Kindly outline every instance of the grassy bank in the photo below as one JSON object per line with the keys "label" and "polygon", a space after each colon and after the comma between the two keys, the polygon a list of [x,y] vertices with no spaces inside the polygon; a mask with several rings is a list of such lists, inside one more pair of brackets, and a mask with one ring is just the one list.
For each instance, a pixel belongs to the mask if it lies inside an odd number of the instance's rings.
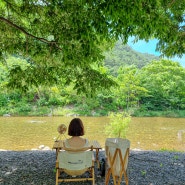
{"label": "grassy bank", "polygon": [[[12,106],[11,108],[1,107],[0,110],[0,116],[70,116],[74,115],[87,116],[97,116],[95,117],[102,116],[107,116],[111,110],[107,109],[91,109],[78,106],[70,105],[61,107],[59,106],[38,106],[28,105],[28,104],[24,106]],[[185,118],[185,110],[174,110],[158,111],[154,111],[142,110],[138,109],[136,110],[131,110],[131,115],[135,117],[164,117]]]}
{"label": "grassy bank", "polygon": [[185,116],[185,110],[175,110],[159,111],[140,111],[140,110],[135,112],[132,114],[136,117],[169,117],[180,118],[184,118]]}

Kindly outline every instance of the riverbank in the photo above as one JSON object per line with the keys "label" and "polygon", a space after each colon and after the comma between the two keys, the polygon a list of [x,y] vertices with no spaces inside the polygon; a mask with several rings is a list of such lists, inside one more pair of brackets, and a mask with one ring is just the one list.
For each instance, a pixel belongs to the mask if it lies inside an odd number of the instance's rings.
{"label": "riverbank", "polygon": [[[11,107],[11,111],[7,111],[7,106],[3,107],[2,108],[1,106],[2,110],[0,110],[0,116],[7,117],[34,116],[62,116],[68,117],[85,116],[99,117],[104,116],[108,116],[110,112],[115,112],[111,109],[109,110],[108,108],[104,110],[101,109],[91,110],[91,107],[87,107],[84,112],[81,107],[81,103],[80,106],[74,105],[73,104],[62,106],[53,106],[52,108],[49,106],[35,106],[35,103],[34,105],[28,104],[26,109],[20,105],[19,106],[21,107]],[[179,110],[175,109],[171,110],[161,110],[163,111],[155,110],[149,110],[137,109],[135,110],[131,110],[129,111],[132,117],[156,117],[177,118],[185,118],[185,110]]]}
{"label": "riverbank", "polygon": [[[175,152],[168,152],[146,151],[137,151],[131,150],[130,155],[128,169],[129,181],[129,185],[185,185],[185,153]],[[0,185],[55,185],[55,151],[0,151]],[[95,167],[96,177],[96,185],[104,185],[104,177],[100,176],[96,168]],[[73,182],[71,183],[64,183],[62,184],[77,185],[85,185],[91,183],[85,182],[84,183],[78,182]],[[104,155],[104,151],[100,151],[100,160]],[[124,180],[120,185],[125,185]],[[109,185],[113,184],[111,180]]]}

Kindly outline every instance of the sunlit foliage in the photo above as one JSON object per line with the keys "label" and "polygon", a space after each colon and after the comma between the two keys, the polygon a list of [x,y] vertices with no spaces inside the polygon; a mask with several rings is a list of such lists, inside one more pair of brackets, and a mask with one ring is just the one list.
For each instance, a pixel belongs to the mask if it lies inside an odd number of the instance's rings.
{"label": "sunlit foliage", "polygon": [[174,1],[170,0],[139,0],[135,1],[131,0],[121,1],[102,0],[98,1],[90,0],[54,0],[0,0],[0,51],[1,61],[6,61],[7,55],[12,55],[24,58],[30,66],[26,70],[22,70],[19,66],[15,66],[8,72],[12,82],[8,83],[9,87],[18,88],[25,90],[30,86],[48,85],[57,84],[74,84],[74,88],[79,92],[85,92],[88,94],[100,88],[107,88],[114,84],[107,74],[97,69],[102,65],[103,57],[102,53],[108,45],[112,46],[112,43],[119,39],[126,44],[130,36],[135,36],[136,40],[143,39],[157,38],[159,40],[158,49],[167,56],[177,55],[180,56],[185,53],[185,31],[184,20],[185,0],[179,0]]}

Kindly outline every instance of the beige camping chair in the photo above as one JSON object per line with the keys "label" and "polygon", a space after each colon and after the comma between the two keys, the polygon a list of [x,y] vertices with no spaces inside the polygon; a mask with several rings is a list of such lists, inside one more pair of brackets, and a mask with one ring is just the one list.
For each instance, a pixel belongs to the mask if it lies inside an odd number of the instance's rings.
{"label": "beige camping chair", "polygon": [[127,169],[129,154],[130,145],[130,141],[126,139],[118,138],[107,138],[105,144],[105,151],[107,162],[107,169],[105,179],[105,185],[109,185],[108,184],[111,174],[113,179],[114,185],[120,185],[122,178],[123,174],[126,184],[127,185],[129,180],[128,181]]}
{"label": "beige camping chair", "polygon": [[[71,182],[78,181],[92,181],[92,185],[96,184],[95,183],[94,167],[93,148],[93,147],[84,147],[86,148],[76,149],[64,148],[64,150],[59,151],[56,163],[56,185],[58,185],[59,182],[68,182],[73,181]],[[66,177],[67,178],[63,177],[63,179],[60,175],[63,173],[68,174],[70,178]],[[88,176],[86,177],[79,176],[82,175],[86,172],[89,172]]]}

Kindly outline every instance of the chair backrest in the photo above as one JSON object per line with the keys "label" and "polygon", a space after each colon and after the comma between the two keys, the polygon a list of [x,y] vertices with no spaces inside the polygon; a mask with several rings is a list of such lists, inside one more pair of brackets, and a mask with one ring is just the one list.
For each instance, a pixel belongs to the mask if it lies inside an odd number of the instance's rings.
{"label": "chair backrest", "polygon": [[[122,165],[124,165],[124,167],[125,171],[126,171],[128,163],[129,152],[130,146],[130,141],[128,139],[116,138],[107,138],[105,144],[105,152],[107,159],[109,167],[113,168],[114,174],[119,177],[120,171],[122,169]],[[115,156],[115,160],[114,158]]]}
{"label": "chair backrest", "polygon": [[83,173],[88,169],[86,168],[92,167],[93,154],[92,147],[84,147],[86,148],[77,149],[69,148],[65,148],[65,150],[63,150],[59,151],[58,156],[59,168],[65,169],[64,170],[65,172],[71,175],[79,175]]}

